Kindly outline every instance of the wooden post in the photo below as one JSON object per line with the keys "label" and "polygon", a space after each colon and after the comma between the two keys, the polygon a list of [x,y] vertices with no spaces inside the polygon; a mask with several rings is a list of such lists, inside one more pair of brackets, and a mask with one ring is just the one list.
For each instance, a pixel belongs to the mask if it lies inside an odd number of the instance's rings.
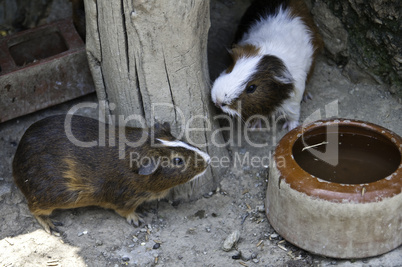
{"label": "wooden post", "polygon": [[[219,157],[227,156],[227,148],[217,147],[213,143],[223,143],[222,137],[218,129],[218,122],[213,119],[214,111],[209,94],[207,56],[207,38],[210,25],[209,14],[209,1],[199,0],[164,1],[156,0],[124,0],[118,1],[94,0],[85,0],[87,35],[86,39],[88,60],[93,76],[99,101],[104,99],[111,115],[139,115],[145,119],[147,126],[152,126],[155,121],[169,122],[175,136],[199,147],[211,155]],[[172,191],[171,198],[196,198],[216,188],[224,168],[209,168],[205,176],[195,184],[185,185]],[[131,124],[141,126],[138,121]]]}

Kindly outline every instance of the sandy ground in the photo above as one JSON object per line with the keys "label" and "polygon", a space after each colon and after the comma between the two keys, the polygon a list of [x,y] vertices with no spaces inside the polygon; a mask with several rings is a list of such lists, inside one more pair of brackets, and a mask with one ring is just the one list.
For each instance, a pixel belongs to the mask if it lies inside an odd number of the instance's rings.
{"label": "sandy ground", "polygon": [[[402,266],[402,246],[382,256],[355,260],[339,260],[313,255],[290,244],[277,235],[267,221],[263,208],[268,177],[266,165],[254,169],[245,161],[244,165],[234,160],[222,180],[219,190],[196,201],[186,203],[161,201],[148,203],[143,207],[147,211],[146,224],[136,229],[130,225],[121,217],[112,211],[94,207],[76,209],[55,212],[52,217],[65,225],[59,229],[63,232],[61,237],[51,236],[44,231],[30,214],[24,198],[13,182],[11,171],[11,163],[20,138],[29,125],[41,118],[54,114],[65,113],[72,105],[86,101],[97,102],[94,94],[86,97],[70,102],[14,120],[0,124],[0,230],[0,266],[201,266]],[[341,74],[341,70],[322,56],[317,65],[315,74],[308,88],[314,99],[302,104],[302,120],[319,109],[325,119],[325,105],[337,103],[339,117],[369,121],[391,129],[400,135],[402,134],[402,105],[386,91],[386,86],[374,85],[352,84]],[[284,132],[250,132],[250,138],[256,142],[269,141],[271,146],[259,149],[252,147],[242,140],[231,145],[231,153],[243,159],[247,156],[267,156]],[[235,230],[240,231],[240,240],[232,251],[224,252],[221,248],[223,242],[228,235]],[[79,111],[81,115],[96,117],[96,110],[87,109]],[[241,253],[240,259],[233,259],[239,252]]]}

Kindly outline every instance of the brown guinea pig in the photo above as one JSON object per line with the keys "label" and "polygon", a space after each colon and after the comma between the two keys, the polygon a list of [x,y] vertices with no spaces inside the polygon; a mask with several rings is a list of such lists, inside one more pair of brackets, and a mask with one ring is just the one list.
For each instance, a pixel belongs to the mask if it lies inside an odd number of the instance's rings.
{"label": "brown guinea pig", "polygon": [[101,123],[88,117],[57,115],[41,120],[30,126],[21,139],[13,161],[13,175],[15,182],[26,198],[31,212],[48,233],[59,232],[49,217],[54,209],[66,209],[90,206],[98,206],[114,210],[120,215],[126,218],[129,223],[138,226],[141,219],[136,212],[136,208],[143,202],[164,197],[172,187],[183,184],[200,176],[205,172],[210,160],[209,156],[197,148],[176,139],[171,135],[168,125],[157,125],[153,128],[147,129],[124,127],[117,127]]}
{"label": "brown guinea pig", "polygon": [[211,97],[216,106],[226,113],[241,117],[244,121],[254,119],[258,116],[285,115],[286,121],[284,128],[293,129],[298,125],[300,114],[300,103],[304,95],[306,81],[312,73],[315,59],[323,44],[309,11],[303,0],[254,0],[242,18],[237,31],[233,48],[230,52],[232,59],[232,63],[215,81],[212,87]]}

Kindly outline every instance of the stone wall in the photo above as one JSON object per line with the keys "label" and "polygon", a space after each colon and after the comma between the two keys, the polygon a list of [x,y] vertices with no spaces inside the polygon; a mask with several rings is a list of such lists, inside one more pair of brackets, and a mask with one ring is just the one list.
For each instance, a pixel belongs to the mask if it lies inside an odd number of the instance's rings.
{"label": "stone wall", "polygon": [[314,17],[320,29],[324,39],[328,56],[333,59],[336,63],[344,68],[344,74],[349,77],[352,82],[370,82],[385,83],[390,85],[390,91],[400,97],[402,96],[402,27],[401,14],[402,10],[400,0],[313,0],[311,4]]}
{"label": "stone wall", "polygon": [[1,35],[11,34],[19,31],[28,29],[63,18],[70,17],[72,13],[71,8],[71,4],[69,0],[0,0],[0,27]]}

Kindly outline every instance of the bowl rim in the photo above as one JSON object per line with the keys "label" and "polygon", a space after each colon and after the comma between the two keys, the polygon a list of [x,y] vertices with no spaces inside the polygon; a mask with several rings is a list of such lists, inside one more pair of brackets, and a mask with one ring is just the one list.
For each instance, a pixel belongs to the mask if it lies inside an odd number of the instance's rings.
{"label": "bowl rim", "polygon": [[[319,198],[328,201],[346,203],[350,202],[357,203],[367,203],[381,201],[382,199],[392,197],[401,193],[402,187],[402,138],[395,133],[381,126],[369,122],[350,119],[337,118],[333,119],[320,120],[312,122],[306,125],[300,125],[286,134],[279,142],[275,150],[274,157],[275,164],[280,173],[279,184],[284,181],[293,189],[313,197]],[[297,164],[293,156],[293,145],[302,134],[311,130],[331,124],[337,124],[343,126],[347,126],[358,127],[375,132],[383,136],[396,146],[401,155],[401,162],[395,171],[390,175],[374,182],[361,184],[344,184],[327,181],[316,177],[307,172]],[[278,164],[280,162],[285,164]]]}

